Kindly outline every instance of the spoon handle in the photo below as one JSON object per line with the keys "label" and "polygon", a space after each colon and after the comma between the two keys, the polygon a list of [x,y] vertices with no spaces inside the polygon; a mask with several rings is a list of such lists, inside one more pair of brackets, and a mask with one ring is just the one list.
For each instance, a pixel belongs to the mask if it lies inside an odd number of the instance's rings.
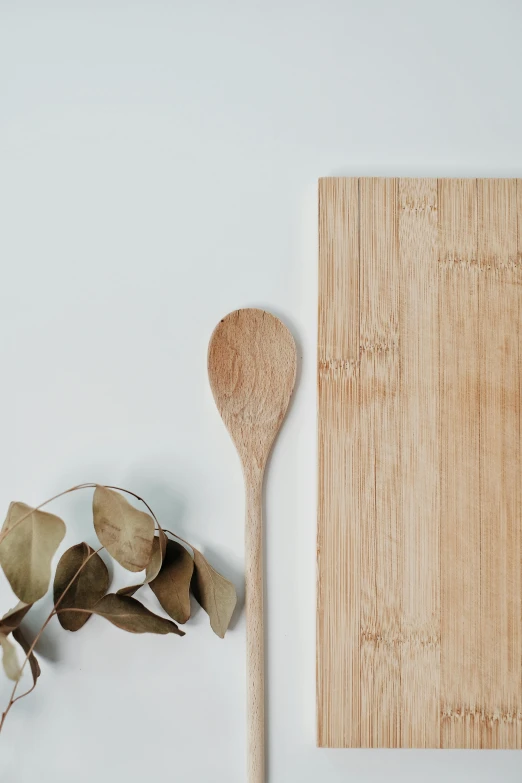
{"label": "spoon handle", "polygon": [[263,535],[262,512],[262,476],[247,473],[245,477],[246,483],[245,578],[246,629],[247,645],[247,747],[248,783],[264,783],[265,748],[264,743],[265,724],[264,713],[264,672],[263,589]]}

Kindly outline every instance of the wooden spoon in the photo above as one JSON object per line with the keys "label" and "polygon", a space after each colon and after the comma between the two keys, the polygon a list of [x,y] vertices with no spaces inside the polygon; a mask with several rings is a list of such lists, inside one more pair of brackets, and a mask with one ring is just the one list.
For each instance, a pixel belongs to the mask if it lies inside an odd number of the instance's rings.
{"label": "wooden spoon", "polygon": [[264,668],[262,490],[264,470],[273,443],[285,415],[294,386],[296,371],[296,347],[293,337],[279,319],[260,309],[243,309],[228,314],[217,326],[210,340],[208,356],[208,368],[210,384],[220,414],[234,442],[241,460],[245,482],[246,496],[245,569],[247,641],[247,663],[248,783],[264,783]]}

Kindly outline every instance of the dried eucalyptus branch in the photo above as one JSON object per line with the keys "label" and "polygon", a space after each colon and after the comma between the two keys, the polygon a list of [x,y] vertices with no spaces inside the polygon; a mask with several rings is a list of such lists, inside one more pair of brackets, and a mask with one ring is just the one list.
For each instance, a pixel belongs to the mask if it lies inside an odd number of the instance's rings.
{"label": "dried eucalyptus branch", "polygon": [[[82,628],[94,613],[128,632],[185,635],[176,623],[183,624],[190,618],[190,592],[209,615],[211,627],[218,636],[224,637],[236,603],[236,593],[233,584],[220,575],[193,546],[172,532],[163,530],[150,506],[136,493],[119,487],[85,483],[69,488],[33,508],[21,503],[11,503],[0,537],[0,564],[20,603],[0,620],[0,642],[6,674],[15,681],[9,702],[0,719],[0,732],[13,705],[33,690],[41,672],[34,651],[46,627],[55,615],[64,629],[75,632]],[[61,557],[55,572],[53,608],[32,642],[27,642],[19,626],[34,603],[47,593],[51,575],[51,561],[65,535],[65,523],[58,517],[40,509],[68,493],[87,488],[93,489],[93,521],[95,530],[102,546],[96,551],[84,542],[71,547]],[[130,572],[146,571],[144,582],[109,593],[109,571],[98,553],[103,550]],[[155,614],[131,596],[147,583],[171,620]],[[31,669],[34,685],[23,694],[16,696],[21,676],[28,663]],[[26,654],[21,666],[17,662],[16,650],[9,638],[10,634]],[[130,504],[121,493],[128,494],[142,503],[150,513],[141,511]],[[167,532],[178,540],[167,539]],[[182,544],[192,549],[192,555]]]}

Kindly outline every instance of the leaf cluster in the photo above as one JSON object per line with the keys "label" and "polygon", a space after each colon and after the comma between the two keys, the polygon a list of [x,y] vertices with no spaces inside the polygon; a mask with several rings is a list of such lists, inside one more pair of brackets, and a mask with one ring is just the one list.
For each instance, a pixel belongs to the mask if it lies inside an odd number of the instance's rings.
{"label": "leaf cluster", "polygon": [[[212,629],[220,638],[224,637],[236,604],[235,586],[215,570],[197,549],[177,537],[169,538],[152,512],[139,510],[114,488],[98,485],[81,485],[78,489],[93,486],[93,524],[101,546],[96,551],[83,541],[67,549],[61,557],[56,568],[53,585],[54,607],[44,626],[55,614],[64,629],[73,632],[80,630],[93,614],[104,618],[117,627],[132,633],[144,633],[185,635],[179,626],[187,623],[191,614],[191,593],[208,615]],[[0,566],[20,602],[0,619],[0,644],[5,673],[15,684],[12,697],[0,725],[15,700],[14,695],[25,664],[29,664],[34,686],[41,671],[33,650],[36,642],[29,643],[20,629],[21,622],[34,604],[46,594],[51,580],[52,560],[66,533],[65,523],[57,516],[16,501],[10,505],[0,536]],[[144,581],[111,593],[108,568],[99,553],[103,549],[124,568],[133,573],[144,572]],[[133,596],[145,586],[152,590],[167,617],[152,612]],[[25,659],[20,665],[17,647],[24,651]]]}

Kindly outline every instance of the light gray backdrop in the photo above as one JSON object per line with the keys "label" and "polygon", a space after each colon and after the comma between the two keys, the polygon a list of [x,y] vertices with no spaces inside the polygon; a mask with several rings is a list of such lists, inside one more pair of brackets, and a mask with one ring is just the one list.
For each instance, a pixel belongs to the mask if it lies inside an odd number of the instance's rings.
{"label": "light gray backdrop", "polygon": [[[522,778],[522,755],[514,752],[333,751],[315,749],[315,493],[316,180],[321,175],[522,176],[522,113],[520,97],[522,5],[516,0],[394,0],[192,0],[63,0],[0,0],[0,367],[0,508],[13,499],[36,504],[60,489],[87,480],[122,484],[145,496],[164,523],[192,541],[240,585],[242,566],[242,481],[238,461],[210,397],[206,375],[206,346],[215,322],[231,309],[251,305],[266,307],[283,317],[298,337],[302,362],[295,401],[269,467],[267,496],[269,772],[272,783],[515,782]],[[224,642],[211,634],[205,614],[198,612],[184,639],[128,635],[95,617],[78,636],[50,627],[40,648],[43,673],[36,692],[13,709],[0,742],[0,779],[6,783],[93,783],[160,781],[243,783],[245,763],[244,619],[240,616]],[[89,492],[54,505],[70,524],[66,546],[85,537],[92,544]],[[0,584],[0,611],[12,606],[12,596],[3,578]],[[50,606],[45,602],[29,625],[35,629]],[[5,680],[0,677],[2,705],[8,696]],[[119,585],[133,580],[118,570]]]}

